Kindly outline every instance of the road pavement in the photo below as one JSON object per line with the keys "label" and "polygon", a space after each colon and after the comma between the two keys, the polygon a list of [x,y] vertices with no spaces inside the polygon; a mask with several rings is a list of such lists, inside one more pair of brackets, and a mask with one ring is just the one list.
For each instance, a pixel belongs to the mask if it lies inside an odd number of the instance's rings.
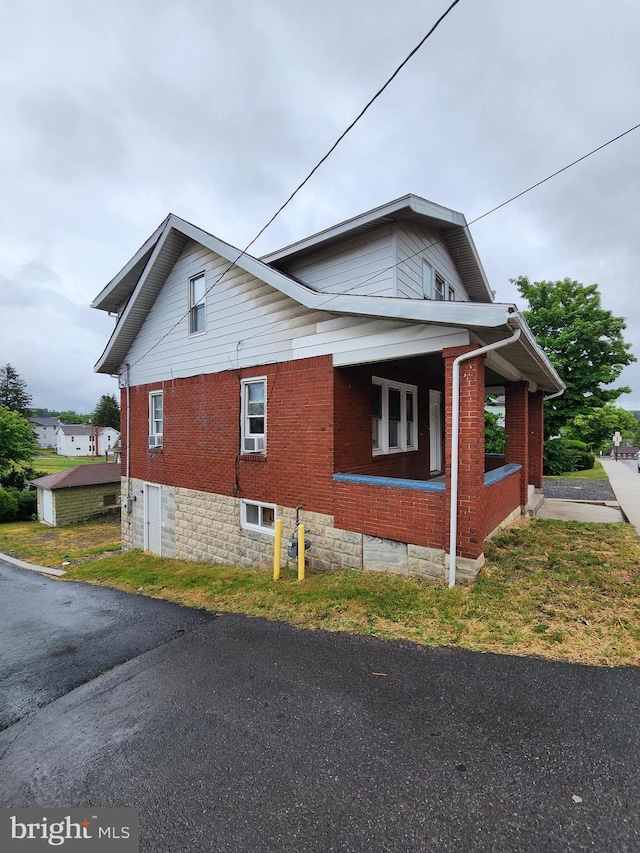
{"label": "road pavement", "polygon": [[[158,623],[136,655],[131,642],[123,663],[115,664],[107,647],[144,620],[158,603],[130,595],[114,601],[112,591],[36,577],[45,585],[35,590],[31,621],[15,615],[6,591],[0,598],[0,624],[12,626],[2,633],[6,666],[14,655],[28,663],[62,648],[67,662],[82,654],[85,632],[105,671],[90,677],[86,661],[81,685],[39,707],[38,679],[50,678],[39,664],[25,691],[33,693],[33,709],[0,734],[0,806],[131,806],[141,810],[141,851],[152,853],[204,851],[340,851],[472,851],[568,853],[574,851],[640,850],[640,673],[635,669],[606,669],[429,647],[299,629],[275,622],[230,615],[184,621],[185,609],[158,611],[146,624]],[[73,610],[77,594],[86,617],[65,620],[49,638],[36,624],[64,606]],[[2,567],[2,591],[22,582],[13,569]],[[96,637],[93,615],[110,620]]]}

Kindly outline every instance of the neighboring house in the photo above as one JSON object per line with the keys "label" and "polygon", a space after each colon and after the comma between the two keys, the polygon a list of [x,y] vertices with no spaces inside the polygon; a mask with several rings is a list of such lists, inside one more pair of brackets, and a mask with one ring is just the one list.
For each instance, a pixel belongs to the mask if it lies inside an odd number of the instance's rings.
{"label": "neighboring house", "polygon": [[61,526],[87,519],[111,510],[120,505],[120,482],[121,476],[119,463],[106,463],[86,464],[33,480],[31,484],[37,488],[38,521],[53,526]]}
{"label": "neighboring house", "polygon": [[56,417],[35,417],[28,419],[33,428],[36,435],[38,447],[47,449],[57,447],[57,434],[60,422]]}
{"label": "neighboring house", "polygon": [[111,427],[94,427],[90,425],[81,425],[77,424],[67,425],[59,425],[57,437],[57,453],[66,457],[81,456],[100,456],[110,451],[119,439],[120,433]]}
{"label": "neighboring house", "polygon": [[[514,304],[496,304],[463,215],[410,194],[257,260],[171,214],[98,296],[92,307],[117,314],[116,327],[95,370],[120,375],[122,403],[123,459],[123,547],[144,548],[161,555],[240,564],[269,563],[273,554],[275,518],[284,520],[284,555],[298,504],[310,538],[309,564],[318,568],[385,569],[428,577],[448,577],[452,538],[458,576],[473,577],[483,561],[484,539],[502,524],[526,511],[533,488],[542,488],[543,398],[565,388]],[[506,455],[485,462],[483,429],[485,390],[505,395]],[[475,354],[485,344],[496,349]]]}

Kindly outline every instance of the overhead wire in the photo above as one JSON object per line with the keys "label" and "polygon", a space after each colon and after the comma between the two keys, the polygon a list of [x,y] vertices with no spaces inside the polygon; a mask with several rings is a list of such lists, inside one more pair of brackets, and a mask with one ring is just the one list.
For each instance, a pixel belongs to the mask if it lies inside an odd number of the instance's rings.
{"label": "overhead wire", "polygon": [[[411,59],[421,48],[450,13],[461,0],[453,0],[425,35],[396,68],[386,81],[369,100],[354,119],[338,137],[334,143],[267,222],[222,273],[205,291],[204,299],[213,289],[237,264],[250,248],[288,205],[355,126]],[[185,314],[181,316],[171,328],[162,336],[142,355],[130,365],[134,366],[149,355],[174,329],[190,315],[190,308]]]}

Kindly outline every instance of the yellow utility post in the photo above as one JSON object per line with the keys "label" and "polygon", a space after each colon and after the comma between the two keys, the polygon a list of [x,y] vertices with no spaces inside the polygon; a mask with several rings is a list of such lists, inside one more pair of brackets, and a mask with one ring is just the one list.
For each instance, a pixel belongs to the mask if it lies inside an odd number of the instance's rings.
{"label": "yellow utility post", "polygon": [[281,562],[281,552],[282,530],[282,520],[278,518],[275,522],[274,556],[273,559],[273,580],[279,580],[280,576]]}
{"label": "yellow utility post", "polygon": [[303,581],[305,577],[305,545],[304,524],[300,523],[297,529],[298,552],[297,556],[298,562],[298,581]]}

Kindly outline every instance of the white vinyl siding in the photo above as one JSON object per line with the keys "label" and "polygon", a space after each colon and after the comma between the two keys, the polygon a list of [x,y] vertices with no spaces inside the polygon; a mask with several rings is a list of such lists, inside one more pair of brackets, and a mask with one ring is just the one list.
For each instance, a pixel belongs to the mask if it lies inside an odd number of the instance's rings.
{"label": "white vinyl siding", "polygon": [[[456,301],[468,301],[468,296],[456,267],[445,245],[440,240],[439,232],[401,221],[397,226],[397,295],[401,297],[420,298],[424,297],[423,288],[423,260],[446,281],[446,286],[454,289]],[[449,298],[445,290],[445,299]]]}
{"label": "white vinyl siding", "polygon": [[343,244],[319,251],[281,267],[285,272],[323,292],[340,293],[348,292],[355,295],[395,296],[395,270],[394,231],[393,226],[389,225],[358,237],[350,239]]}
{"label": "white vinyl siding", "polygon": [[[357,363],[364,357],[373,360],[437,351],[444,346],[455,346],[468,343],[468,333],[458,328],[409,323],[405,321],[354,316],[336,316],[327,311],[309,309],[245,271],[234,268],[218,283],[213,284],[229,266],[229,261],[191,240],[185,247],[153,304],[126,358],[130,365],[131,385],[153,384],[168,380],[224,371],[333,353],[336,363]],[[207,296],[207,334],[189,337],[186,295],[189,278],[205,270],[211,290]]]}

